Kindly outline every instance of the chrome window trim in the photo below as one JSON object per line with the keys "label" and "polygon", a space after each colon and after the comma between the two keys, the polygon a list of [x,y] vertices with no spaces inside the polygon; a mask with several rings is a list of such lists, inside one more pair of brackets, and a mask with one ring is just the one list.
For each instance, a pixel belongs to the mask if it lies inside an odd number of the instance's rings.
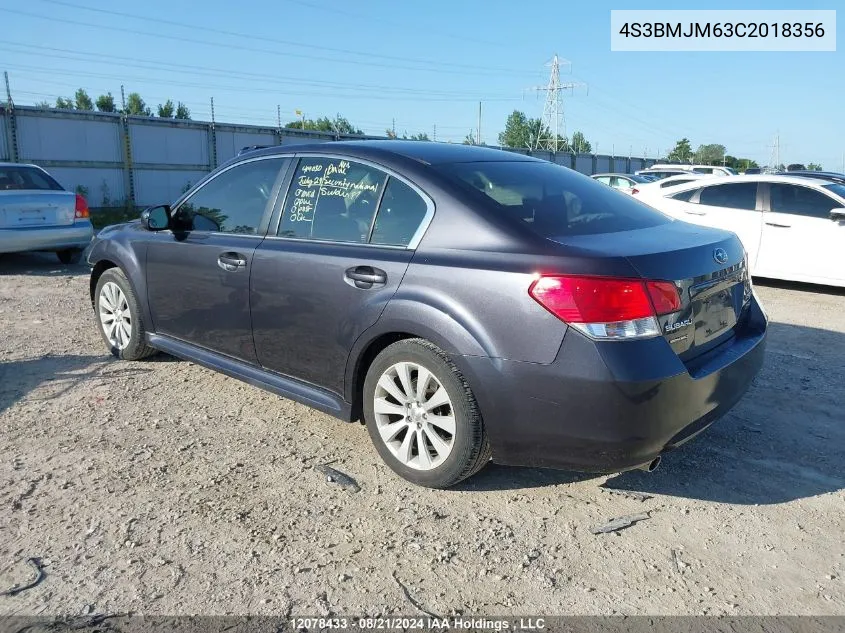
{"label": "chrome window trim", "polygon": [[[421,197],[426,205],[426,213],[414,235],[406,246],[373,244],[372,243],[346,242],[308,238],[279,236],[278,232],[282,222],[284,211],[283,207],[279,213],[275,229],[268,227],[267,239],[288,240],[321,244],[338,244],[404,250],[416,250],[433,219],[436,208],[433,199],[423,190],[408,178],[392,169],[372,160],[350,156],[345,154],[333,152],[320,153],[316,152],[304,152],[291,155],[296,159],[296,163],[293,167],[295,176],[299,159],[306,158],[337,159],[346,160],[367,166],[381,171],[389,177],[395,178],[408,186]],[[381,203],[388,180],[386,179],[376,212],[373,217],[373,222],[381,208]],[[283,205],[294,182],[293,177],[282,199]]]}
{"label": "chrome window trim", "polygon": [[[171,216],[178,212],[181,207],[196,194],[219,177],[232,169],[254,162],[273,159],[282,160],[293,158],[292,154],[276,154],[265,156],[259,156],[233,163],[206,178],[198,187],[187,192],[171,209]],[[271,211],[268,221],[272,218],[272,211],[276,205],[285,174],[280,166],[268,203]],[[234,233],[223,231],[205,231],[210,234],[238,236],[244,238],[263,238],[269,230],[269,225],[262,234],[258,233],[252,234]],[[266,204],[259,221],[262,223],[267,215],[268,206]],[[166,232],[172,232],[169,228]]]}

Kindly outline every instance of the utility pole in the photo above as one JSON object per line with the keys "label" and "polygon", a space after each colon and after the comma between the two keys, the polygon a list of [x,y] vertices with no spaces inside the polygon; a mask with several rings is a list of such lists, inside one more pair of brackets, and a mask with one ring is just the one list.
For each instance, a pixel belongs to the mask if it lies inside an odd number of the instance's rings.
{"label": "utility pole", "polygon": [[280,109],[280,105],[277,105],[277,127],[280,132],[281,132],[281,120]]}
{"label": "utility pole", "polygon": [[437,139],[437,127],[435,123],[433,126],[433,141],[436,141]]}
{"label": "utility pole", "polygon": [[478,108],[478,125],[476,133],[476,144],[481,146],[481,135],[482,113],[482,103],[483,102],[479,101]]}
{"label": "utility pole", "polygon": [[[536,140],[534,149],[543,149],[557,153],[559,146],[559,139],[566,136],[566,129],[562,95],[562,91],[569,90],[573,95],[575,88],[588,86],[582,82],[576,82],[562,83],[560,79],[560,66],[562,62],[568,64],[567,60],[561,60],[556,53],[547,65],[552,67],[549,81],[546,86],[538,86],[531,89],[539,92],[546,92],[546,98],[542,120],[542,128]],[[545,130],[550,130],[551,138],[542,139],[542,135]]]}
{"label": "utility pole", "polygon": [[14,104],[11,93],[8,72],[4,70],[4,78],[6,91],[9,132],[9,153],[10,159],[14,162],[19,161],[19,151],[17,133],[17,124]]}
{"label": "utility pole", "polygon": [[393,118],[392,121],[392,133],[394,140],[396,137],[395,118]]}

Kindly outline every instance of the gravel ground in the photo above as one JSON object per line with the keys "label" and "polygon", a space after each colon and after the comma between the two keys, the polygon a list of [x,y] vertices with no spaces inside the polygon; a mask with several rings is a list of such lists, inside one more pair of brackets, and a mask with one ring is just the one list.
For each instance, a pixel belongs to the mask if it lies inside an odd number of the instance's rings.
{"label": "gravel ground", "polygon": [[[665,458],[659,471],[598,477],[546,470],[491,467],[453,491],[431,491],[405,484],[380,463],[363,426],[347,424],[203,368],[165,356],[138,363],[113,361],[93,327],[85,266],[64,267],[42,255],[7,255],[0,259],[0,588],[28,582],[35,574],[26,559],[40,557],[47,576],[37,587],[0,599],[0,614],[76,614],[130,612],[150,614],[418,614],[419,607],[436,614],[845,614],[845,419],[841,407],[845,375],[845,291],[759,283],[758,291],[772,320],[766,366],[755,386],[735,410],[706,433]],[[618,533],[594,535],[590,529],[611,519],[644,511],[649,517]],[[314,466],[328,462],[361,484],[356,493],[328,481]]]}

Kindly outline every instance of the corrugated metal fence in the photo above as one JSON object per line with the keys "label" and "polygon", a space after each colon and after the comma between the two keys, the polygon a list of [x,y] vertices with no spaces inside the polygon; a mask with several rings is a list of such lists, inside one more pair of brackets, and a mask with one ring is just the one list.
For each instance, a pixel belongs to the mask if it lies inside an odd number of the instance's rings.
{"label": "corrugated metal fence", "polygon": [[[94,207],[131,205],[144,206],[173,201],[189,186],[217,166],[235,156],[241,148],[252,145],[279,145],[359,138],[384,138],[349,135],[338,135],[289,129],[128,116],[108,113],[42,109],[18,105],[12,111],[0,106],[0,160],[35,163],[48,169],[66,189],[74,190],[81,186],[88,192],[89,204]],[[610,171],[629,173],[655,163],[647,159],[508,149],[558,163],[586,174]]]}

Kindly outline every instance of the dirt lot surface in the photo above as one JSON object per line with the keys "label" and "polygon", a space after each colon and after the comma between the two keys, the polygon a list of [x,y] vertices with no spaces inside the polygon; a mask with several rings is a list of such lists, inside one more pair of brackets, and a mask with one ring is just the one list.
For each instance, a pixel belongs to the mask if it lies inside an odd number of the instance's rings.
{"label": "dirt lot surface", "polygon": [[[757,285],[772,320],[766,367],[751,391],[734,411],[703,435],[665,458],[658,472],[596,477],[552,471],[492,466],[454,491],[430,491],[406,485],[381,464],[365,431],[192,364],[163,356],[140,363],[113,361],[93,327],[85,266],[63,267],[44,255],[0,257],[0,590],[33,579],[28,557],[40,557],[47,575],[38,586],[13,596],[0,596],[0,614],[77,614],[127,612],[154,614],[419,614],[418,607],[436,614],[845,614],[845,292],[799,286]],[[645,512],[649,517],[617,533],[593,535],[590,529],[617,517]],[[360,483],[359,493],[330,482],[314,466],[328,462]]]}

